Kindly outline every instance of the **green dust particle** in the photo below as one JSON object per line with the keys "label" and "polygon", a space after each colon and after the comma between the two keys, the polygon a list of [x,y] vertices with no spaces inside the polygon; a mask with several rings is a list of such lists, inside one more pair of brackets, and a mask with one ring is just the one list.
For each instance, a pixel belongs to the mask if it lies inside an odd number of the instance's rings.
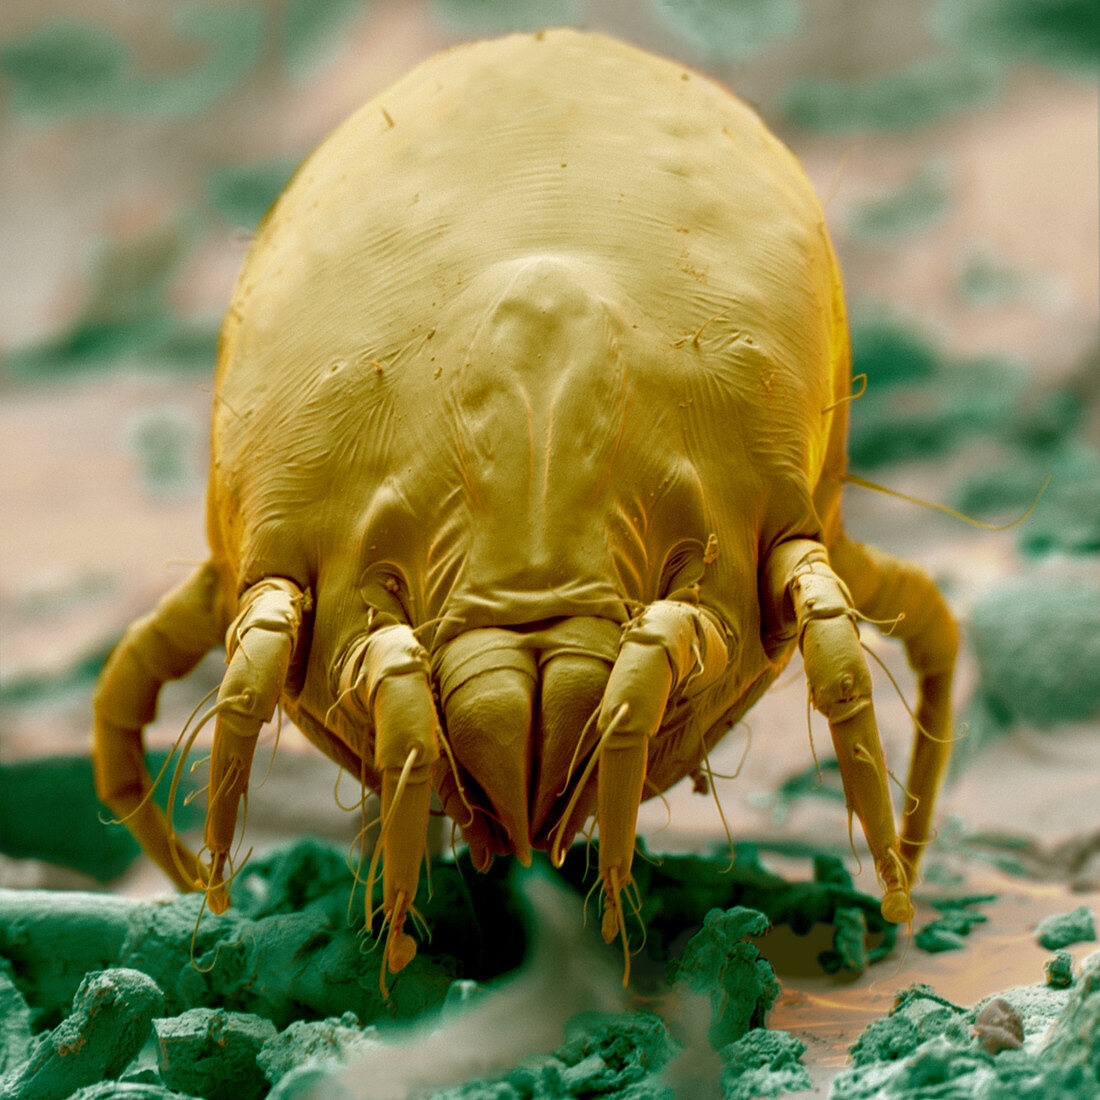
{"label": "green dust particle", "polygon": [[[143,902],[100,894],[0,890],[0,956],[11,960],[21,990],[40,1024],[60,1018],[88,970],[117,966],[143,971],[162,988],[169,1016],[193,1008],[225,1008],[266,1017],[280,1030],[299,1019],[320,1019],[352,1011],[362,1022],[407,1020],[441,1007],[457,974],[483,984],[519,966],[527,950],[528,911],[522,897],[503,874],[477,874],[467,858],[433,865],[431,889],[423,881],[415,903],[433,933],[430,942],[422,941],[416,958],[394,979],[386,1002],[379,987],[381,947],[365,934],[363,893],[348,868],[345,850],[308,840],[247,863],[233,887],[233,906],[223,915],[206,910],[201,893]],[[280,883],[295,883],[315,870],[309,891],[280,890]]]}
{"label": "green dust particle", "polygon": [[1077,578],[1026,575],[1002,580],[979,599],[972,612],[972,635],[979,666],[979,690],[997,714],[1009,722],[1024,722],[1044,727],[1060,722],[1085,720],[1100,712],[1100,587]]}
{"label": "green dust particle", "polygon": [[[79,756],[53,756],[0,765],[0,851],[11,858],[39,860],[74,869],[106,884],[121,875],[140,853],[136,843],[124,827],[109,823],[111,816],[96,797],[90,758]],[[186,829],[202,822],[198,807],[184,807],[183,800],[198,784],[185,774],[177,795],[174,817],[177,828]],[[159,772],[168,755],[158,751],[147,755],[147,765],[154,776]],[[168,797],[168,782],[161,782],[154,797],[163,809]]]}
{"label": "green dust particle", "polygon": [[853,316],[851,332],[853,367],[853,375],[863,374],[867,376],[869,389],[879,389],[902,383],[913,383],[928,380],[938,372],[942,364],[940,353],[928,337],[914,328],[879,311],[870,308],[865,314]]}
{"label": "green dust particle", "polygon": [[1074,967],[1074,959],[1071,952],[1060,950],[1044,963],[1044,975],[1047,986],[1058,989],[1065,989],[1072,986],[1074,979],[1073,971]]}
{"label": "green dust particle", "polygon": [[280,50],[285,71],[295,80],[303,81],[313,74],[344,38],[348,29],[363,18],[368,6],[361,0],[288,0],[280,32]]}
{"label": "green dust particle", "polygon": [[56,700],[75,692],[89,693],[115,643],[112,641],[109,645],[82,655],[60,672],[44,675],[31,673],[15,677],[6,677],[0,684],[0,706],[7,707],[31,706]]}
{"label": "green dust particle", "polygon": [[849,1048],[852,1064],[856,1067],[883,1061],[894,1061],[911,1053],[922,1042],[915,1024],[905,1014],[892,1014],[871,1022]]}
{"label": "green dust particle", "polygon": [[188,492],[201,486],[204,462],[203,447],[203,432],[190,415],[172,406],[147,410],[133,420],[126,434],[126,443],[138,461],[140,479],[144,488],[153,495],[170,496]]}
{"label": "green dust particle", "polygon": [[499,1079],[474,1079],[463,1084],[430,1092],[430,1100],[567,1100],[574,1098],[618,1097],[624,1100],[673,1100],[673,1090],[659,1081],[659,1073],[680,1049],[659,1017],[645,1012],[608,1013],[588,1012],[575,1016],[566,1024],[563,1044],[551,1054],[534,1054]]}
{"label": "green dust particle", "polygon": [[7,1100],[66,1100],[84,1087],[95,1085],[105,1079],[117,1078],[140,1051],[151,1031],[153,1019],[164,1014],[165,1000],[162,991],[147,975],[131,969],[113,968],[88,974],[75,994],[69,1015],[50,1032],[39,1036],[32,1047],[27,1061],[0,1083],[0,1094]]}
{"label": "green dust particle", "polygon": [[947,899],[932,903],[941,913],[940,917],[923,926],[914,936],[914,942],[918,948],[931,954],[965,947],[964,937],[968,936],[976,925],[988,922],[988,917],[968,906],[987,900],[995,899],[995,895],[973,895],[969,898]]}
{"label": "green dust particle", "polygon": [[[994,358],[958,362],[949,360],[926,334],[877,305],[858,311],[852,322],[853,375],[867,375],[867,391],[851,404],[849,456],[854,466],[866,468],[912,458],[943,455],[980,436],[1031,444],[1062,432],[1074,410],[1068,404],[1029,391],[1029,373],[1020,362]],[[1041,478],[1028,495],[1028,503],[1043,482]]]}
{"label": "green dust particle", "polygon": [[795,802],[802,798],[810,797],[843,802],[845,797],[840,781],[839,765],[835,758],[827,758],[819,763],[815,763],[784,780],[772,797],[772,823],[778,827],[786,821]]}
{"label": "green dust particle", "polygon": [[100,110],[111,108],[121,101],[129,78],[130,52],[126,43],[104,28],[83,21],[60,19],[44,24],[23,37],[10,40],[0,47],[0,71],[6,80],[8,108],[17,117],[32,122],[50,122],[82,117]]}
{"label": "green dust particle", "polygon": [[1094,0],[940,0],[932,14],[932,27],[944,39],[963,48],[974,56],[1003,63],[1021,60],[1033,60],[1076,73],[1093,74],[1100,68],[1100,12]]}
{"label": "green dust particle", "polygon": [[146,104],[138,110],[167,117],[189,117],[206,111],[232,93],[250,74],[262,57],[267,23],[267,13],[261,5],[248,3],[190,5],[176,9],[173,18],[174,27],[183,37],[206,47],[206,57],[189,71],[179,76],[136,78],[134,91]]}
{"label": "green dust particle", "polygon": [[780,987],[770,963],[747,938],[762,935],[771,927],[764,913],[745,907],[735,907],[724,911],[716,908],[707,913],[702,928],[688,942],[681,957],[669,965],[670,982],[683,981],[692,991],[710,997],[712,1015],[707,1037],[714,1048],[719,1050],[743,1037],[751,1029],[763,1026],[768,1012],[780,993]]}
{"label": "green dust particle", "polygon": [[431,0],[432,20],[444,28],[463,35],[494,34],[508,32],[533,32],[549,26],[572,24],[577,20],[578,8],[577,0]]}
{"label": "green dust particle", "polygon": [[797,0],[740,0],[737,4],[726,0],[653,0],[655,11],[666,27],[712,59],[738,60],[750,57],[769,44],[789,37],[797,31],[802,21],[802,10]]}
{"label": "green dust particle", "polygon": [[213,170],[206,179],[206,199],[221,218],[234,225],[254,228],[287,184],[299,161],[297,157],[287,157],[256,164],[224,166]]}
{"label": "green dust particle", "polygon": [[277,1030],[270,1021],[251,1014],[208,1008],[193,1008],[175,1017],[153,1020],[159,1075],[166,1086],[183,1094],[211,1100],[260,1100],[269,1090],[270,1086],[256,1059],[265,1043],[276,1038]]}
{"label": "green dust particle", "polygon": [[259,62],[264,46],[267,13],[257,4],[238,3],[221,5],[187,5],[174,10],[173,27],[182,40],[181,51],[189,52],[195,42],[206,47],[205,56],[192,68],[181,73],[149,74],[139,70],[128,42],[90,22],[68,19],[53,20],[0,47],[0,70],[8,87],[8,104],[13,114],[24,122],[41,124],[62,122],[100,112],[185,117],[204,112],[234,90]]}
{"label": "green dust particle", "polygon": [[920,62],[908,68],[879,78],[858,83],[822,78],[806,78],[791,85],[783,95],[783,108],[790,123],[811,130],[834,133],[868,130],[903,130],[934,122],[956,113],[982,105],[993,99],[999,88],[998,77],[991,67],[955,55]]}
{"label": "green dust particle", "polygon": [[804,1043],[786,1031],[757,1028],[720,1050],[723,1066],[720,1080],[723,1091],[723,1100],[755,1100],[762,1097],[779,1097],[782,1093],[802,1091],[813,1086],[808,1072],[800,1061],[807,1048]]}
{"label": "green dust particle", "polygon": [[90,248],[87,298],[68,327],[36,343],[10,351],[4,362],[4,371],[13,381],[49,382],[84,373],[107,370],[123,363],[159,366],[178,371],[194,369],[211,370],[216,355],[217,323],[177,317],[167,297],[197,236],[197,220],[185,216],[132,239],[100,242]]}
{"label": "green dust particle", "polygon": [[868,368],[868,388],[863,397],[852,403],[849,445],[849,456],[854,467],[868,468],[892,462],[947,454],[964,444],[982,436],[998,437],[1017,421],[1018,406],[1027,384],[1027,374],[1019,363],[993,358],[945,365],[934,376],[919,384],[875,388]]}
{"label": "green dust particle", "polygon": [[[1094,1084],[1100,1076],[1100,953],[1095,952],[1083,962],[1079,979],[1069,996],[1065,1009],[1053,1026],[1043,1054],[1045,1058],[1057,1066],[1091,1072]],[[1092,1094],[1082,1091],[1060,1094],[1066,1096],[1100,1096],[1100,1084]]]}
{"label": "green dust particle", "polygon": [[900,188],[884,198],[867,202],[856,208],[849,223],[849,232],[853,238],[865,241],[886,240],[927,229],[941,219],[948,210],[950,196],[949,177],[945,167],[940,161],[923,168]]}
{"label": "green dust particle", "polygon": [[198,222],[188,216],[169,221],[133,238],[98,241],[91,246],[89,258],[89,294],[82,311],[86,317],[102,320],[116,320],[148,315],[158,310],[198,235]]}
{"label": "green dust particle", "polygon": [[[1018,528],[1017,542],[1022,552],[1033,559],[1055,553],[1080,555],[1100,553],[1100,452],[1086,445],[1071,441],[1050,452],[1015,451],[1008,462],[970,474],[954,495],[953,505],[967,515],[998,520],[1019,516],[1028,508],[1049,477],[1049,483],[1030,516]],[[1075,398],[1058,414],[1058,409],[1050,409],[1050,423],[1065,422],[1064,433],[1078,422],[1080,407]]]}
{"label": "green dust particle", "polygon": [[1094,913],[1084,904],[1067,913],[1052,915],[1040,922],[1036,929],[1036,937],[1041,946],[1048,950],[1058,950],[1076,943],[1097,941]]}
{"label": "green dust particle", "polygon": [[972,249],[963,257],[958,274],[958,293],[965,302],[981,307],[994,308],[1007,304],[1023,296],[1035,285],[1035,281],[1022,272],[1004,263],[984,249]]}

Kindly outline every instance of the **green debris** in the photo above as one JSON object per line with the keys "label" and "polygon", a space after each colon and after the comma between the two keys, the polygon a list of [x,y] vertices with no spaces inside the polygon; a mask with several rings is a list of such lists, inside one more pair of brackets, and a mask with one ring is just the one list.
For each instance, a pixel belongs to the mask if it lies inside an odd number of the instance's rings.
{"label": "green debris", "polygon": [[870,964],[867,923],[864,911],[857,908],[838,908],[834,915],[834,944],[832,949],[819,953],[818,960],[824,970],[829,974],[844,970],[861,974]]}
{"label": "green debris", "polygon": [[0,47],[0,71],[7,85],[7,107],[14,115],[27,121],[51,122],[81,117],[114,107],[121,102],[129,79],[130,51],[126,43],[105,28],[92,23],[73,19],[58,19],[43,24],[23,37],[10,39]]}
{"label": "green debris", "polygon": [[354,1014],[346,1013],[338,1018],[334,1017],[319,1021],[295,1021],[277,1035],[265,1041],[256,1057],[256,1062],[270,1083],[277,1084],[299,1067],[309,1064],[325,1063],[341,1065],[370,1048],[373,1042],[374,1028],[363,1029]]}
{"label": "green debris", "polygon": [[167,297],[197,236],[199,223],[187,217],[165,224],[135,238],[101,242],[90,250],[87,299],[68,328],[35,344],[11,351],[3,362],[8,377],[19,382],[51,382],[127,364],[183,370],[200,366],[208,373],[214,362],[218,326],[177,317]]}
{"label": "green debris", "polygon": [[203,452],[204,433],[192,416],[172,406],[149,409],[129,424],[126,441],[138,460],[140,476],[143,486],[151,495],[172,496],[196,490],[202,484],[205,459]]}
{"label": "green debris", "polygon": [[251,229],[258,225],[266,212],[283,190],[298,165],[300,157],[285,157],[256,164],[223,166],[212,171],[206,181],[207,200],[218,215],[231,224]]}
{"label": "green debris", "polygon": [[802,21],[802,10],[797,0],[740,0],[735,5],[723,0],[654,0],[654,9],[665,26],[709,58],[716,60],[743,60],[756,54],[771,44],[788,38],[800,28]]}
{"label": "green debris", "polygon": [[268,1095],[267,1100],[350,1100],[356,1100],[347,1083],[345,1072],[339,1063],[328,1061],[318,1062],[308,1062],[295,1068],[282,1078]]}
{"label": "green debris", "polygon": [[972,56],[997,62],[1035,61],[1083,75],[1094,75],[1100,67],[1100,20],[1092,0],[939,0],[932,14],[932,26],[944,39],[965,49]]}
{"label": "green debris", "polygon": [[431,1100],[568,1100],[572,1098],[614,1097],[620,1100],[673,1100],[673,1091],[660,1081],[659,1074],[679,1049],[659,1017],[643,1012],[613,1013],[591,1013],[580,1014],[567,1022],[563,1044],[551,1055],[536,1055],[496,1080],[480,1079],[432,1093]]}
{"label": "green debris", "polygon": [[1020,721],[1046,728],[1060,722],[1083,721],[1100,712],[1100,588],[1083,580],[1061,576],[1024,575],[1003,580],[983,594],[972,609],[973,644],[980,670],[979,692],[990,717],[1003,730]]}
{"label": "green debris", "polygon": [[303,81],[312,75],[340,43],[344,41],[352,26],[363,19],[368,6],[361,0],[289,0],[281,25],[280,44],[284,68],[294,80]]}
{"label": "green debris", "polygon": [[158,1066],[162,1081],[172,1089],[209,1100],[259,1100],[268,1090],[268,1083],[256,1059],[263,1044],[277,1034],[272,1022],[250,1014],[230,1012],[221,1009],[195,1008],[175,1017],[156,1020],[154,1024],[158,1053]]}
{"label": "green debris", "polygon": [[[7,679],[0,686],[0,706],[11,707],[28,706],[58,698],[75,691],[88,692],[98,676],[117,640],[113,638],[109,643],[79,657],[62,671],[48,674],[27,673]],[[3,811],[3,801],[0,799],[0,815]]]}
{"label": "green debris", "polygon": [[827,758],[784,780],[772,795],[772,820],[777,827],[783,824],[788,817],[793,803],[800,798],[815,797],[843,803],[845,796],[840,780],[839,765],[835,758]]}
{"label": "green debris", "polygon": [[813,881],[817,883],[835,885],[848,889],[854,889],[853,880],[842,859],[834,856],[818,853],[813,858]]}
{"label": "green debris", "polygon": [[232,3],[202,3],[182,5],[174,8],[172,19],[176,31],[184,38],[205,47],[206,54],[195,67],[181,74],[136,79],[132,93],[143,99],[129,108],[170,118],[186,118],[204,113],[231,95],[251,74],[262,58],[267,28],[267,13],[261,4],[236,1]]}
{"label": "green debris", "polygon": [[1074,978],[1073,974],[1074,962],[1073,955],[1066,951],[1059,951],[1044,964],[1044,972],[1047,985],[1059,989],[1069,988],[1073,984]]}
{"label": "green debris", "polygon": [[[664,856],[658,864],[644,859],[635,860],[632,872],[641,902],[637,916],[644,933],[639,963],[652,962],[658,967],[638,966],[634,985],[640,989],[674,956],[675,946],[702,926],[710,911],[742,907],[763,913],[772,926],[787,925],[798,935],[805,935],[818,924],[834,925],[834,947],[819,958],[823,966],[831,972],[841,967],[855,968],[865,959],[873,964],[891,952],[898,930],[881,916],[880,901],[855,889],[842,879],[835,856],[816,859],[814,881],[790,881],[762,866],[754,844],[738,843],[732,865],[727,856]],[[583,847],[576,846],[568,852],[559,874],[582,896],[589,891],[588,863]],[[864,951],[853,944],[859,922],[850,911],[860,910],[867,932]],[[848,911],[837,930],[837,912]]]}
{"label": "green debris", "polygon": [[[112,822],[111,815],[95,796],[91,759],[84,756],[49,756],[0,765],[0,851],[13,858],[39,860],[71,868],[106,884],[124,873],[141,852],[135,840],[123,826]],[[177,828],[188,829],[202,822],[199,806],[184,806],[185,797],[198,786],[197,780],[185,771],[181,778],[174,815]],[[145,759],[152,775],[157,775],[169,754],[151,751]],[[169,784],[162,781],[153,797],[163,809],[167,804]]]}
{"label": "green debris", "polygon": [[[1094,1064],[1100,1036],[1100,998],[1075,990],[1072,994],[1038,985],[1007,990],[968,1011],[935,994],[927,985],[916,984],[898,995],[890,1015],[869,1025],[851,1049],[852,1065],[832,1081],[831,1100],[875,1100],[887,1096],[897,1100],[964,1100],[977,1097],[995,1100],[1058,1100],[1064,1097],[1100,1098],[1100,1080]],[[1092,995],[1100,985],[1100,967],[1094,967]],[[1056,1020],[1044,1048],[1039,1037]]]}
{"label": "green debris", "polygon": [[[1065,447],[1065,472],[1056,478],[1067,486],[1089,481],[1086,471],[1097,466],[1082,457],[1082,449],[1065,441],[1083,417],[1082,397],[1069,390],[1049,390],[1033,384],[1029,371],[1018,361],[994,358],[953,362],[929,335],[879,306],[857,311],[852,324],[853,373],[867,375],[867,391],[851,404],[850,457],[854,465],[869,467],[912,458],[944,455],[983,436],[1007,447],[1010,457],[999,468],[974,474],[967,484],[972,486],[956,504],[963,512],[983,515],[995,508],[997,520],[1003,520],[1006,507],[1014,519],[1025,511],[1052,472],[1052,455]],[[1020,531],[1026,535],[1043,508],[1043,502]],[[1097,496],[1098,471],[1092,481],[1092,495]]]}
{"label": "green debris", "polygon": [[1095,941],[1097,937],[1093,912],[1084,904],[1067,913],[1053,915],[1040,922],[1036,929],[1036,934],[1039,944],[1049,950],[1057,950],[1075,943]]}
{"label": "green debris", "polygon": [[568,1067],[562,1078],[573,1095],[605,1094],[618,1095],[618,1091],[641,1081],[664,1068],[678,1049],[661,1019],[649,1013],[636,1012],[621,1013],[581,1013],[566,1025],[563,1045],[553,1055]]}
{"label": "green debris", "polygon": [[986,894],[972,894],[951,898],[931,899],[930,904],[940,912],[941,916],[925,925],[914,934],[914,942],[918,948],[931,953],[960,949],[965,946],[965,939],[976,925],[987,922],[988,918],[985,914],[975,911],[971,906],[995,900],[998,895]]}
{"label": "green debris", "polygon": [[[934,898],[924,898],[931,907],[942,913],[950,913],[962,910],[968,910],[972,906],[990,903],[999,900],[999,895],[991,893],[969,893],[950,897]],[[975,920],[983,922],[986,918],[980,914],[967,914]]]}
{"label": "green debris", "polygon": [[1100,453],[1095,448],[1066,438],[1075,430],[1082,417],[1083,405],[1078,395],[1067,392],[1050,393],[1032,409],[1029,419],[1032,430],[1026,443],[1013,449],[1007,462],[969,475],[955,495],[954,506],[981,519],[1023,514],[1049,477],[1049,484],[1032,513],[1019,528],[1018,543],[1022,553],[1035,558],[1054,553],[1078,554],[1100,554]]}
{"label": "green debris", "polygon": [[576,0],[431,0],[432,21],[444,28],[466,36],[489,35],[510,32],[534,32],[550,26],[570,25],[576,23],[578,6]]}
{"label": "green debris", "polygon": [[897,237],[927,229],[941,219],[947,211],[950,197],[949,176],[944,165],[938,161],[926,166],[894,193],[884,198],[866,203],[854,210],[848,230],[854,239],[864,241],[890,241]]}
{"label": "green debris", "polygon": [[688,943],[681,958],[669,965],[669,982],[684,981],[691,990],[710,997],[712,1017],[707,1037],[717,1051],[739,1039],[750,1029],[763,1026],[768,1012],[780,992],[780,987],[770,964],[753,944],[744,942],[748,936],[760,936],[770,928],[767,917],[759,912],[741,906],[724,911],[715,908],[706,915],[702,928]]}
{"label": "green debris", "polygon": [[855,1043],[849,1047],[852,1064],[858,1066],[887,1061],[894,1061],[911,1053],[923,1041],[916,1026],[906,1015],[892,1014],[871,1022],[864,1030]]}
{"label": "green debris", "polygon": [[1065,1009],[1054,1024],[1044,1051],[1045,1057],[1059,1066],[1091,1071],[1093,1079],[1100,1079],[1100,952],[1095,952],[1084,961],[1078,983],[1070,993]]}
{"label": "green debris", "polygon": [[939,996],[925,983],[916,983],[899,992],[888,1015],[870,1023],[849,1050],[853,1066],[860,1067],[896,1062],[906,1057],[928,1040],[944,1036],[963,1041],[968,1039],[966,1010]]}
{"label": "green debris", "polygon": [[23,996],[14,981],[10,965],[0,958],[0,1080],[26,1060],[29,1054],[33,1036],[32,1015]]}
{"label": "green debris", "polygon": [[206,56],[187,72],[153,76],[139,71],[128,42],[92,22],[67,18],[52,20],[0,47],[0,72],[8,86],[8,107],[17,118],[31,124],[56,124],[101,113],[158,115],[175,119],[201,113],[229,95],[251,73],[262,53],[266,22],[265,11],[257,4],[237,3],[221,5],[194,4],[177,7],[173,13],[174,28],[181,37],[208,46]]}
{"label": "green debris", "polygon": [[1019,405],[1027,384],[1027,375],[1019,364],[1007,360],[989,359],[949,364],[941,359],[934,372],[920,382],[876,386],[877,359],[864,365],[859,362],[865,351],[859,345],[858,329],[853,335],[854,370],[868,375],[868,386],[864,395],[852,403],[849,457],[854,466],[869,468],[893,462],[944,455],[982,436],[1000,436],[1017,418]]}
{"label": "green debris", "polygon": [[790,123],[807,129],[829,133],[906,130],[938,121],[955,113],[981,106],[992,100],[999,91],[1000,83],[994,67],[956,54],[921,60],[908,68],[860,83],[821,78],[806,78],[793,83],[784,94],[783,108]]}
{"label": "green debris", "polygon": [[1026,292],[1035,283],[1024,274],[997,259],[984,250],[975,248],[965,257],[958,278],[958,290],[962,298],[970,304],[987,307],[997,307],[1012,302]]}
{"label": "green debris", "polygon": [[880,310],[867,309],[854,317],[851,329],[853,373],[867,375],[869,389],[884,389],[897,385],[914,384],[932,380],[943,368],[942,356],[932,340],[918,329]]}
{"label": "green debris", "polygon": [[71,1095],[68,1100],[191,1100],[193,1099],[153,1083],[123,1082],[108,1081],[84,1087]]}
{"label": "green debris", "polygon": [[0,1097],[4,1100],[65,1100],[78,1089],[119,1075],[147,1041],[154,1017],[164,1014],[164,996],[149,976],[133,970],[116,968],[87,974],[73,998],[71,1014],[53,1030],[36,1038],[28,1059],[0,1083]]}
{"label": "green debris", "polygon": [[800,1059],[806,1048],[805,1044],[786,1031],[755,1028],[721,1050],[723,1068],[720,1079],[724,1100],[755,1100],[762,1097],[774,1098],[783,1093],[800,1091],[813,1087],[810,1077]]}
{"label": "green debris", "polygon": [[935,921],[919,930],[914,934],[914,943],[920,949],[930,953],[939,953],[944,951],[961,949],[966,945],[963,935]]}
{"label": "green debris", "polygon": [[[0,890],[0,954],[12,963],[17,984],[42,1027],[59,1018],[86,972],[120,965],[147,973],[164,992],[168,1014],[177,1015],[191,1008],[218,1008],[261,1015],[282,1029],[298,1019],[324,1019],[350,1010],[363,1022],[405,1020],[440,1009],[456,976],[484,982],[517,966],[525,952],[525,910],[518,894],[500,874],[476,874],[465,859],[433,867],[431,897],[425,884],[416,904],[433,930],[433,939],[394,980],[387,1002],[379,991],[380,947],[364,935],[362,896],[348,898],[354,884],[342,853],[313,842],[250,864],[235,883],[233,907],[224,914],[202,913],[203,897],[191,894],[160,902],[127,901],[102,895]],[[298,885],[283,888],[273,868],[287,866],[281,882]],[[311,871],[317,875],[317,887],[303,885]],[[334,868],[338,861],[344,871],[337,882]],[[64,958],[56,950],[57,942],[67,945]]]}

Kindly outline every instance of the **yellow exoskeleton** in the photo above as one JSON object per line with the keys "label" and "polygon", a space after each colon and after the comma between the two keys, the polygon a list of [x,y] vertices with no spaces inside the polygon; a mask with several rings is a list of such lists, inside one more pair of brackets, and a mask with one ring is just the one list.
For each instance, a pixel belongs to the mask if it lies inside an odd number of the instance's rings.
{"label": "yellow exoskeleton", "polygon": [[[800,645],[813,704],[828,718],[847,798],[871,846],[889,921],[911,917],[909,893],[949,750],[950,689],[958,632],[944,599],[921,569],[848,539],[840,521],[851,363],[841,281],[819,203],[797,160],[741,101],[699,74],[602,36],[561,30],[458,47],[431,59],[348,119],[306,160],[258,229],[221,332],[207,512],[211,558],[125,635],[105,669],[96,695],[94,749],[99,793],[181,888],[206,890],[214,910],[227,906],[227,864],[259,729],[279,704],[314,744],[380,795],[386,966],[397,972],[417,950],[403,926],[416,893],[433,793],[460,828],[480,869],[498,854],[545,849],[557,860],[593,813],[597,821],[605,939],[622,932],[639,803],[702,769],[708,751],[753,704]],[[224,641],[229,663],[217,705],[203,859],[184,849],[151,799],[141,740],[160,687]],[[894,621],[919,681],[916,733],[908,786],[916,805],[897,835],[856,616]]]}

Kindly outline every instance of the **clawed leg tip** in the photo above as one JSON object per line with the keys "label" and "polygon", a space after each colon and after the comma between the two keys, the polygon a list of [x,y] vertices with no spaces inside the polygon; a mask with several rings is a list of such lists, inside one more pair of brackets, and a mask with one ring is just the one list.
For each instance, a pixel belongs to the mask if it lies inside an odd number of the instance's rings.
{"label": "clawed leg tip", "polygon": [[405,932],[397,932],[392,937],[387,947],[387,965],[391,974],[396,974],[411,962],[418,952],[415,940]]}
{"label": "clawed leg tip", "polygon": [[224,913],[230,908],[230,903],[228,895],[224,888],[218,888],[207,891],[207,905],[211,912],[219,915]]}
{"label": "clawed leg tip", "polygon": [[883,899],[881,906],[881,911],[883,918],[894,924],[903,924],[911,922],[915,914],[915,910],[907,892],[901,891],[890,891]]}

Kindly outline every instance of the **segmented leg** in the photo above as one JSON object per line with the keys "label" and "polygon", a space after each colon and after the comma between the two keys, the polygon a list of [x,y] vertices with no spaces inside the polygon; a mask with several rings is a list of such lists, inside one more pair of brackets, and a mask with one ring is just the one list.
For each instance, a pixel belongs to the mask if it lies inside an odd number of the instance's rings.
{"label": "segmented leg", "polygon": [[234,839],[240,801],[247,788],[258,735],[264,723],[271,719],[286,681],[289,665],[297,640],[306,595],[291,581],[281,578],[267,578],[250,587],[242,596],[240,612],[225,636],[228,668],[222,682],[215,710],[217,715],[212,747],[205,839],[211,861],[207,895],[211,910],[221,913],[230,905],[224,873]]}
{"label": "segmented leg", "polygon": [[208,562],[162,599],[151,614],[133,623],[110,655],[99,678],[93,698],[94,719],[91,750],[97,796],[126,824],[143,849],[180,889],[192,890],[202,886],[204,877],[196,855],[176,840],[170,823],[150,796],[151,780],[144,762],[143,728],[155,717],[159,690],[165,682],[186,676],[208,651],[222,642],[218,610],[218,578],[214,566]]}
{"label": "segmented leg", "polygon": [[770,552],[764,567],[765,590],[779,622],[796,629],[813,704],[828,720],[849,809],[859,818],[883,887],[882,916],[896,924],[910,920],[914,911],[909,899],[909,874],[901,858],[887,783],[886,769],[872,704],[870,675],[861,649],[851,597],[829,564],[828,554],[820,543],[802,538],[781,543]]}
{"label": "segmented leg", "polygon": [[[439,755],[439,723],[430,683],[428,655],[407,625],[392,625],[375,630],[352,652],[339,677],[345,710],[369,716],[374,721],[374,765],[382,777],[381,831],[368,876],[368,899],[379,857],[383,862],[383,911],[386,928],[385,966],[393,974],[405,967],[416,954],[416,944],[403,928],[416,895],[420,868],[426,849],[431,793],[431,771]],[[385,968],[381,984],[385,993]]]}
{"label": "segmented leg", "polygon": [[918,677],[918,702],[915,714],[915,735],[907,789],[917,802],[903,817],[900,854],[912,881],[930,830],[934,805],[952,749],[951,688],[959,641],[957,625],[944,598],[926,572],[914,564],[892,556],[876,548],[853,542],[842,535],[831,553],[832,563],[850,589],[856,608],[867,617],[877,620],[898,620],[889,629],[890,636],[904,641],[910,665]]}
{"label": "segmented leg", "polygon": [[[626,629],[604,693],[597,726],[601,738],[594,753],[597,761],[597,818],[600,838],[599,871],[604,893],[602,933],[606,943],[621,933],[627,951],[621,893],[630,885],[637,815],[644,788],[649,742],[660,727],[669,698],[691,678],[697,688],[712,682],[728,665],[728,649],[715,621],[703,609],[680,602],[661,600],[650,604]],[[623,985],[629,978],[629,953]]]}

